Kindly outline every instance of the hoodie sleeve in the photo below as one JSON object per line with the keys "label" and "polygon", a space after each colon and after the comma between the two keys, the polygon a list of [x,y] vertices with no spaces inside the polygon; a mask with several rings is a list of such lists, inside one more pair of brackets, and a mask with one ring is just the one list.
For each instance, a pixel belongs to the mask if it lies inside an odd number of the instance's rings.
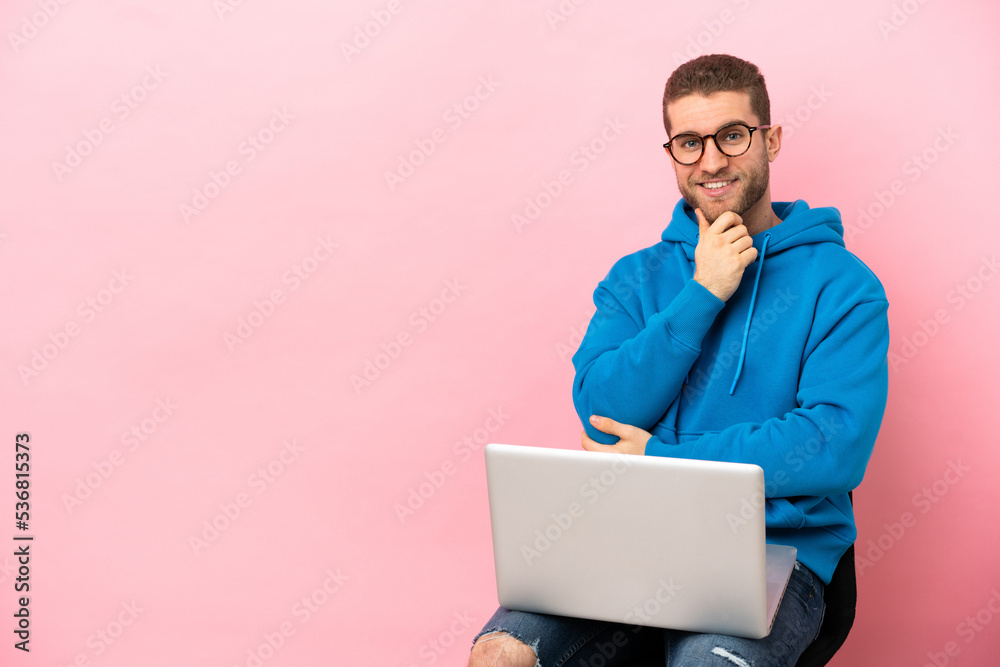
{"label": "hoodie sleeve", "polygon": [[595,291],[594,298],[597,309],[579,349],[573,358],[576,373],[573,390],[574,404],[588,435],[598,443],[613,444],[617,439],[590,426],[589,417],[595,414],[646,429],[652,428],[677,396],[688,372],[700,353],[702,340],[725,303],[690,278],[667,308],[652,315],[644,322],[642,303],[633,289],[626,290],[621,299],[615,297],[616,273],[614,269]]}
{"label": "hoodie sleeve", "polygon": [[786,414],[758,423],[740,423],[720,431],[669,444],[655,436],[647,442],[646,454],[653,455],[716,460],[756,464],[764,469],[768,497],[827,496],[850,491],[861,482],[879,430],[886,404],[888,379],[887,354],[889,339],[886,300],[858,303],[838,320],[804,359],[796,396],[797,407]]}

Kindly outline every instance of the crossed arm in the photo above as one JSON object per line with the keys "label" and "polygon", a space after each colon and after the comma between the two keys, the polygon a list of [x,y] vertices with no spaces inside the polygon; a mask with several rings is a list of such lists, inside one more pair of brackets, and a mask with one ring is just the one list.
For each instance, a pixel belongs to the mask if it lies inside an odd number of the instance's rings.
{"label": "crossed arm", "polygon": [[[703,286],[717,298],[725,303],[738,287],[745,269],[758,255],[740,215],[732,212],[725,212],[710,224],[700,209],[694,209],[699,225],[699,241],[695,252],[696,268],[693,280]],[[593,415],[588,419],[593,427],[605,433],[620,438],[615,445],[607,445],[596,442],[584,430],[582,434],[582,447],[587,450],[643,455],[652,434],[636,426],[620,423],[604,416]]]}
{"label": "crossed arm", "polygon": [[593,426],[603,432],[618,437],[619,441],[613,445],[606,445],[596,442],[587,435],[586,431],[582,431],[582,446],[584,450],[629,454],[644,455],[647,443],[652,436],[652,434],[638,427],[617,422],[609,418],[595,415],[588,419]]}
{"label": "crossed arm", "polygon": [[[659,438],[644,429],[653,426],[680,391],[684,376],[698,355],[697,345],[674,332],[671,309],[658,314],[643,328],[622,310],[608,314],[595,339],[581,345],[574,399],[581,418],[588,420],[582,439],[583,449],[759,464],[764,469],[765,480],[783,496],[825,496],[850,491],[861,481],[880,426],[886,398],[888,329],[885,296],[879,289],[861,289],[856,281],[824,296],[833,309],[826,309],[825,329],[816,329],[808,345],[799,374],[795,409],[755,423],[738,423],[717,432],[681,435],[665,431]],[[686,306],[676,314],[681,321],[688,317]],[[681,333],[690,333],[691,327],[682,327]],[[711,320],[701,316],[706,328]]]}

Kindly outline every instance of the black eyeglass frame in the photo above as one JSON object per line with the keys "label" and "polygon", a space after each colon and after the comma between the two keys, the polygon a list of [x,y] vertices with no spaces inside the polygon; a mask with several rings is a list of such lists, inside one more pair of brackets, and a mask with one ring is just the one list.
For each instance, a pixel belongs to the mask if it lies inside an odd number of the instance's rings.
{"label": "black eyeglass frame", "polygon": [[[728,124],[715,133],[706,135],[698,135],[692,132],[681,133],[670,138],[663,146],[674,161],[684,166],[690,166],[698,163],[703,156],[708,139],[711,138],[720,152],[728,157],[738,157],[748,152],[751,145],[754,131],[770,129],[774,125],[761,125],[752,127],[742,122],[738,122]],[[721,146],[716,136],[735,126],[741,126],[745,128],[749,131],[749,138],[747,146],[742,152],[734,155],[727,153]],[[701,142],[701,150],[698,156],[694,161],[685,163],[681,161],[672,153],[671,146],[672,141],[677,137],[689,136],[699,138]]]}

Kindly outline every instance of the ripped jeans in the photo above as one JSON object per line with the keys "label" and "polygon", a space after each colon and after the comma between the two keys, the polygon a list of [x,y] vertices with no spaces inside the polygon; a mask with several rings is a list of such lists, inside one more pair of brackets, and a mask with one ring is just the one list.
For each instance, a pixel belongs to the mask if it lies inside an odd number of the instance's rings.
{"label": "ripped jeans", "polygon": [[[637,658],[659,658],[666,667],[714,666],[723,667],[793,667],[803,651],[818,635],[825,609],[823,582],[804,565],[796,563],[769,636],[758,640],[720,635],[695,633],[508,610],[501,606],[475,638],[503,631],[532,648],[537,656],[536,667],[608,667],[631,664]],[[504,635],[494,635],[489,641],[504,641]]]}

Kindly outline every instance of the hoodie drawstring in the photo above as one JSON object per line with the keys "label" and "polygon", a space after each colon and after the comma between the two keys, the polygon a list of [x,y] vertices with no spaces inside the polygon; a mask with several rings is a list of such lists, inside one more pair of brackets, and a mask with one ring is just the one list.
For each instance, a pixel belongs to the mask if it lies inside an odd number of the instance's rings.
{"label": "hoodie drawstring", "polygon": [[755,279],[747,318],[744,330],[743,338],[740,355],[736,372],[729,394],[733,394],[741,374],[746,352],[749,332],[751,324],[760,276],[766,252],[767,243],[770,238],[771,234],[766,234],[761,247],[759,263]]}

